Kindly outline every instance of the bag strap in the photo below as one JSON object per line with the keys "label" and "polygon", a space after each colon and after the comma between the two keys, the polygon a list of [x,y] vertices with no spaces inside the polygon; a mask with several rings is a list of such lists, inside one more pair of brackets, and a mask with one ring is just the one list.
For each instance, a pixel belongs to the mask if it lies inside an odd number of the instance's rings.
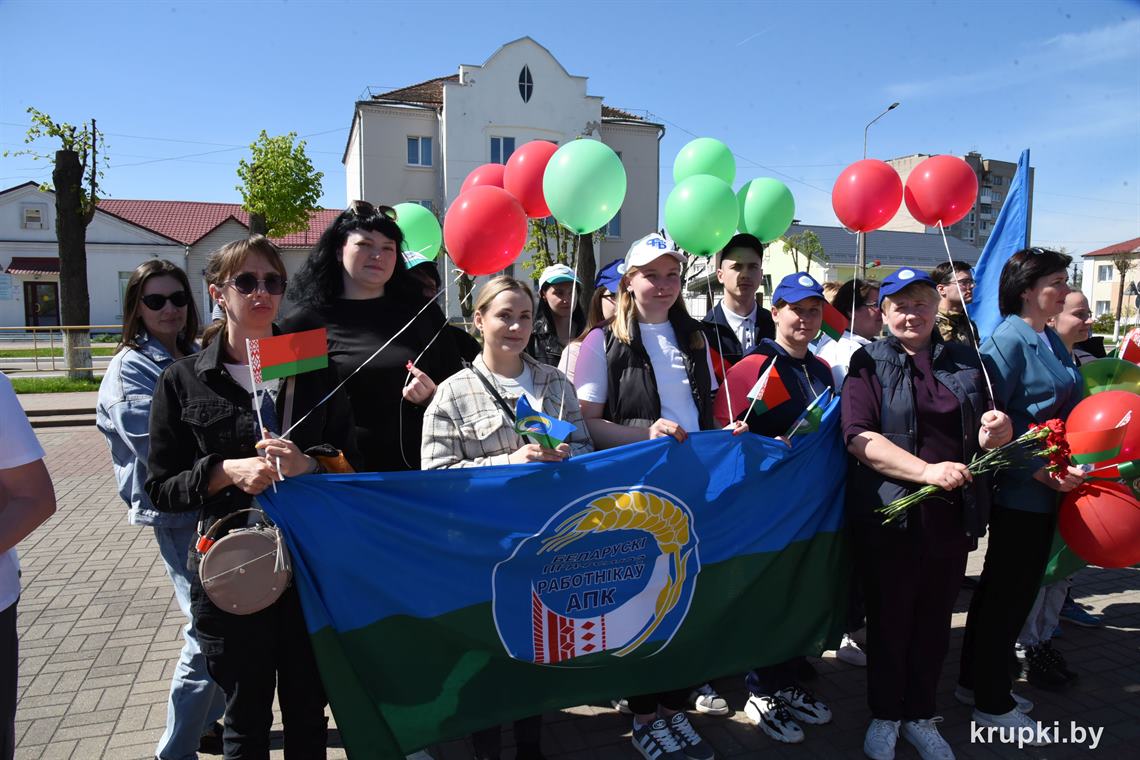
{"label": "bag strap", "polygon": [[515,413],[497,390],[492,384],[472,363],[464,361],[464,365],[476,375],[486,389],[492,396],[500,406],[503,412],[513,426],[516,420]]}
{"label": "bag strap", "polygon": [[217,520],[202,537],[204,539],[208,541],[212,541],[222,526],[227,523],[233,518],[243,514],[256,513],[260,514],[262,518],[268,521],[268,517],[262,509],[254,507],[238,510]]}

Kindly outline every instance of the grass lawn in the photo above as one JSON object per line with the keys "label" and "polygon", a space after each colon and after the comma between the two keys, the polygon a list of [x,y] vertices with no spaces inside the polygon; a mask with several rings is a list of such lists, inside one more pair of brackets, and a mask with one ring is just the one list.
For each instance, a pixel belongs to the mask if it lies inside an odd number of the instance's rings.
{"label": "grass lawn", "polygon": [[[55,357],[62,358],[64,354],[63,347],[54,348],[48,347],[11,349],[0,350],[0,358],[48,358]],[[114,346],[92,346],[91,350],[92,356],[112,356],[115,351]]]}
{"label": "grass lawn", "polygon": [[97,377],[92,381],[72,380],[65,377],[10,377],[11,383],[16,393],[49,393],[97,391],[101,378]]}

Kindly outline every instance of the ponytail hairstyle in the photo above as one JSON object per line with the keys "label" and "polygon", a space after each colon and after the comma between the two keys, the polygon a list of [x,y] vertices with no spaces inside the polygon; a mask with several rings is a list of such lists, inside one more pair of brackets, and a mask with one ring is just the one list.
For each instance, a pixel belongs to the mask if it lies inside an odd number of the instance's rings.
{"label": "ponytail hairstyle", "polygon": [[[287,279],[287,271],[277,247],[263,235],[253,235],[248,238],[231,242],[211,254],[208,259],[205,270],[206,283],[221,289],[234,275],[239,273],[248,258],[255,253],[261,254],[283,279]],[[223,308],[222,317],[204,330],[201,343],[204,349],[220,334],[224,337],[227,324],[227,316]]]}
{"label": "ponytail hairstyle", "polygon": [[186,323],[184,328],[177,338],[177,344],[180,351],[186,355],[194,353],[194,344],[199,327],[199,319],[187,275],[180,267],[163,259],[153,259],[144,262],[136,268],[129,279],[124,293],[123,304],[123,312],[124,318],[120,341],[115,353],[125,348],[138,350],[139,346],[138,340],[144,329],[141,311],[142,305],[142,294],[147,282],[153,278],[165,276],[170,277],[179,282],[189,299],[187,304]]}

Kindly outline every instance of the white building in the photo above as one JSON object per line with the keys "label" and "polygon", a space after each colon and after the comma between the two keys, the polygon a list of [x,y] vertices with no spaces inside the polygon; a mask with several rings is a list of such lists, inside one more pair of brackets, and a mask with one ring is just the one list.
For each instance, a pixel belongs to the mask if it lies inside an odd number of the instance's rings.
{"label": "white building", "polygon": [[[485,163],[506,163],[514,149],[531,140],[541,139],[561,144],[583,136],[601,140],[620,155],[628,178],[626,199],[598,251],[599,266],[623,255],[632,241],[658,228],[660,141],[665,128],[631,113],[604,105],[602,97],[587,94],[587,78],[569,74],[547,49],[527,36],[498,48],[482,65],[459,65],[458,73],[385,92],[357,103],[343,159],[346,169],[348,201],[360,199],[391,205],[412,200],[442,213],[457,195],[468,172]],[[453,291],[449,296],[449,313],[457,313]]]}

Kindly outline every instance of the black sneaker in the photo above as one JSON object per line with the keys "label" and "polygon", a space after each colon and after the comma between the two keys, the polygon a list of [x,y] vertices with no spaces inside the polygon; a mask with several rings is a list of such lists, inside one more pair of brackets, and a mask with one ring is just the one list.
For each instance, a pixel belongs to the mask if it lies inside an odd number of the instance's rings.
{"label": "black sneaker", "polygon": [[1028,664],[1026,679],[1029,683],[1039,688],[1050,690],[1059,690],[1067,686],[1069,680],[1064,674],[1057,670],[1052,660],[1045,651],[1044,647],[1039,645],[1026,648],[1026,657]]}
{"label": "black sneaker", "polygon": [[647,760],[688,760],[686,755],[677,737],[670,729],[665,719],[657,718],[651,724],[640,726],[634,725],[631,739],[633,746]]}
{"label": "black sneaker", "polygon": [[1074,680],[1078,674],[1067,667],[1067,664],[1060,652],[1052,648],[1051,641],[1046,641],[1040,645],[1045,657],[1051,661],[1055,669],[1070,681]]}
{"label": "black sneaker", "polygon": [[690,760],[714,760],[715,753],[711,745],[700,736],[692,726],[684,712],[677,712],[669,720],[669,727],[677,740],[680,744],[685,755]]}

